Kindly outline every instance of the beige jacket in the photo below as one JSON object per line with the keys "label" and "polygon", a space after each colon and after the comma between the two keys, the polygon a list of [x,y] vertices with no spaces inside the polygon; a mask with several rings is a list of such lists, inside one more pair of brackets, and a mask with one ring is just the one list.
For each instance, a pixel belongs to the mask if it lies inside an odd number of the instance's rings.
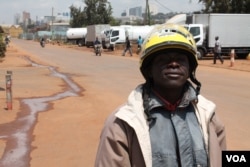
{"label": "beige jacket", "polygon": [[[129,95],[127,103],[119,108],[117,111],[110,115],[106,122],[103,130],[101,136],[96,158],[95,167],[152,167],[151,143],[150,142],[149,127],[147,121],[147,117],[144,112],[143,105],[141,84]],[[223,125],[219,120],[215,113],[215,104],[200,95],[198,97],[198,103],[194,105],[196,109],[196,114],[202,129],[209,158],[210,167],[220,167],[222,162],[221,151],[226,149],[225,129]]]}

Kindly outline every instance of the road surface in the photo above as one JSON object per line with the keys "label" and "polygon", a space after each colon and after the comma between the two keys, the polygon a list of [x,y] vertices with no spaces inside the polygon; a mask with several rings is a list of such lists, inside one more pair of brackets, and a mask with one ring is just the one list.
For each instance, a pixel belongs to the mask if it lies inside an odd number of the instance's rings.
{"label": "road surface", "polygon": [[[0,113],[5,119],[2,120],[0,126],[0,149],[2,157],[0,161],[0,166],[7,167],[12,166],[16,164],[20,167],[52,167],[56,166],[65,167],[92,167],[94,162],[97,147],[100,133],[104,121],[108,114],[125,101],[130,91],[144,81],[139,70],[139,62],[137,57],[126,57],[105,53],[101,56],[97,56],[89,49],[76,49],[59,46],[46,45],[45,48],[41,48],[38,42],[28,41],[13,39],[15,46],[15,51],[9,49],[9,54],[12,55],[12,63],[9,59],[11,65],[15,61],[21,61],[12,66],[8,65],[4,66],[7,60],[0,65],[0,69],[4,70],[9,69],[13,70],[14,90],[13,94],[18,107],[14,107],[13,112]],[[200,65],[197,71],[197,79],[202,82],[201,94],[213,101],[217,104],[217,112],[223,122],[226,125],[228,148],[232,150],[250,150],[250,124],[249,120],[250,116],[249,104],[250,94],[250,72],[211,67],[212,66]],[[29,121],[21,122],[28,119]]]}

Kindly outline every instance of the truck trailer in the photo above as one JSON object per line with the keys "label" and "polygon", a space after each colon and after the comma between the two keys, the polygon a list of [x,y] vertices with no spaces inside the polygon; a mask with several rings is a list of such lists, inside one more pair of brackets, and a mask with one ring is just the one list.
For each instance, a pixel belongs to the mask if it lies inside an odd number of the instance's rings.
{"label": "truck trailer", "polygon": [[122,25],[120,26],[115,26],[110,28],[105,34],[106,34],[105,45],[106,48],[113,50],[116,44],[122,44],[126,42],[126,37],[128,37],[131,42],[133,42],[137,41],[137,40],[140,35],[142,39],[145,39],[146,37],[151,31],[154,27],[155,26],[147,26],[149,25],[143,26],[136,26],[126,25]]}
{"label": "truck trailer", "polygon": [[87,32],[87,28],[85,27],[81,27],[83,28],[69,28],[66,33],[67,41],[69,41],[67,42],[72,41],[79,46],[84,46],[85,44],[85,40]]}
{"label": "truck trailer", "polygon": [[100,42],[102,42],[105,40],[101,38],[103,38],[104,29],[105,30],[110,28],[110,25],[108,24],[97,24],[95,25],[91,25],[87,26],[87,31],[85,44],[87,47],[94,46],[94,42],[98,36]]}
{"label": "truck trailer", "polygon": [[250,52],[250,14],[194,14],[187,17],[186,25],[185,26],[192,34],[196,43],[198,51],[198,58],[202,59],[201,58],[205,56],[209,53],[213,53],[215,42],[215,37],[218,36],[221,44],[222,51],[222,55],[229,56],[232,49],[234,49],[237,57],[241,58],[245,58]]}

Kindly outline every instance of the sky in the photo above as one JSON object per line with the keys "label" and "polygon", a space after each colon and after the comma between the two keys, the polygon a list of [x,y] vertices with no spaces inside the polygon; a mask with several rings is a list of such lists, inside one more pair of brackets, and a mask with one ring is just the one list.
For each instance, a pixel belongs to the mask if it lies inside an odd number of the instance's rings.
{"label": "sky", "polygon": [[[67,12],[69,12],[69,7],[72,5],[79,7],[79,6],[84,7],[84,0],[0,0],[0,24],[14,24],[14,15],[18,14],[22,15],[23,11],[29,12],[32,20],[40,19],[44,16],[52,16],[52,7],[53,9],[53,14]],[[198,0],[147,0],[152,7],[155,6],[159,12],[167,13],[172,12],[190,12],[202,9],[202,4],[198,3]],[[107,0],[110,2],[113,9],[113,17],[119,17],[124,10],[135,7],[141,6],[144,8],[146,0],[123,0],[125,1],[117,0]]]}

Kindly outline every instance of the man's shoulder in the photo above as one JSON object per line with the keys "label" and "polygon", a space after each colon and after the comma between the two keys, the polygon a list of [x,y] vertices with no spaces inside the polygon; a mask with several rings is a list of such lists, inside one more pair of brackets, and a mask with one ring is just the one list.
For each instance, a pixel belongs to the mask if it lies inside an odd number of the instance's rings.
{"label": "man's shoulder", "polygon": [[216,104],[212,101],[208,99],[201,95],[198,95],[198,101],[197,106],[206,110],[210,110],[214,111],[215,107],[216,109]]}

